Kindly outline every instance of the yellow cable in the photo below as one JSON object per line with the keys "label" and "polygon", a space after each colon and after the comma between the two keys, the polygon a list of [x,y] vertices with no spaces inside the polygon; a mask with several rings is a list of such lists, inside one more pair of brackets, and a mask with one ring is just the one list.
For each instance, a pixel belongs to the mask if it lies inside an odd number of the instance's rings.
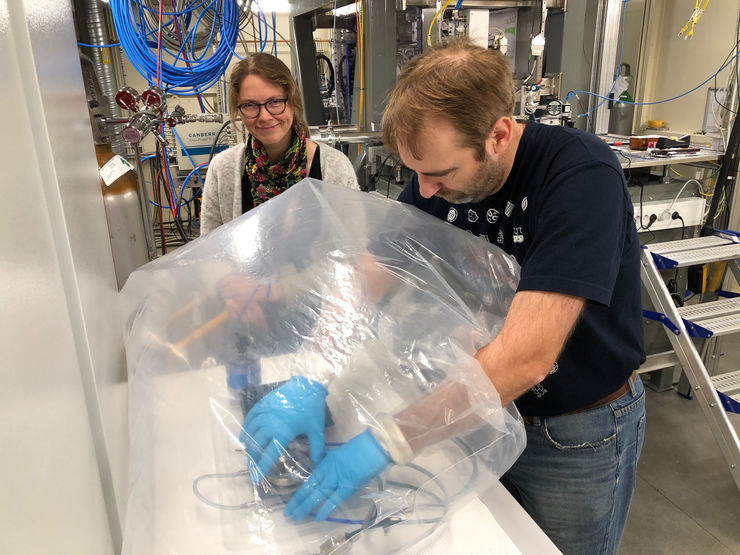
{"label": "yellow cable", "polygon": [[688,179],[688,177],[683,175],[672,167],[669,167],[670,171],[672,171],[679,176],[683,178]]}
{"label": "yellow cable", "polygon": [[[359,76],[360,88],[359,104],[358,115],[357,130],[361,131],[364,93],[364,80],[363,76],[364,72],[364,51],[364,15],[362,7],[362,0],[357,0],[357,11],[358,33],[357,39],[358,49]],[[357,152],[359,155],[361,145],[357,144]]]}
{"label": "yellow cable", "polygon": [[364,7],[363,2],[364,1],[360,0],[359,4],[360,12],[361,31],[360,35],[361,53],[361,65],[360,82],[361,86],[360,97],[360,122],[362,117],[364,100],[364,64],[365,60],[364,55]]}
{"label": "yellow cable", "polygon": [[435,14],[430,24],[428,35],[428,46],[432,46],[431,34],[436,20],[438,17],[446,8],[451,2],[453,0],[447,0]]}
{"label": "yellow cable", "polygon": [[725,198],[721,199],[717,213],[713,219],[713,221],[717,219],[722,213],[725,207]]}
{"label": "yellow cable", "polygon": [[709,0],[703,0],[703,3],[700,7],[701,0],[696,0],[695,4],[695,8],[685,25],[683,26],[678,35],[683,37],[685,39],[689,39],[693,38],[693,32],[696,25],[704,13],[708,6]]}

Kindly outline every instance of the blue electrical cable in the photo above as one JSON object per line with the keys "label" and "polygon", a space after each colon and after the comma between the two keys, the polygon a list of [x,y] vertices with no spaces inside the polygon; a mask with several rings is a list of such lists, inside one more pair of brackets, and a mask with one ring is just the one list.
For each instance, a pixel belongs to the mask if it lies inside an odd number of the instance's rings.
{"label": "blue electrical cable", "polygon": [[[188,204],[198,197],[203,188],[199,188],[193,195],[193,196],[186,200],[182,200],[178,207],[179,208]],[[160,207],[159,204],[149,199],[150,204],[156,207]],[[168,205],[161,205],[161,208],[168,210],[172,208]]]}
{"label": "blue electrical cable", "polygon": [[[455,5],[454,10],[459,10],[459,9],[462,4],[463,0],[458,0]],[[455,24],[457,23],[453,24],[453,37],[456,37],[457,25]]]}
{"label": "blue electrical cable", "polygon": [[[229,45],[230,51],[231,49],[232,56],[236,57],[240,61],[244,59],[244,58],[236,54],[235,49]],[[220,22],[220,17],[219,20]]]}
{"label": "blue electrical cable", "polygon": [[254,0],[254,2],[257,6],[259,10],[258,19],[264,27],[264,38],[260,29],[260,52],[263,52],[267,45],[268,38],[269,34],[267,20],[264,12],[259,4],[257,0]]}
{"label": "blue electrical cable", "polygon": [[[195,4],[195,2],[182,11],[169,12],[163,11],[163,15],[171,15],[175,16],[180,15],[186,15],[190,14],[205,4],[214,1],[212,0],[201,0],[200,3]],[[138,2],[140,10],[146,10],[151,12],[157,15],[160,14],[158,8],[151,8],[142,4],[140,1]]]}
{"label": "blue electrical cable", "polygon": [[[174,128],[172,128],[173,133],[178,143],[193,167],[197,169],[197,165],[194,161],[185,147],[183,142]],[[182,193],[185,189],[185,185],[189,179],[196,170],[193,170],[186,178],[182,185],[180,194],[182,197]],[[197,177],[201,184],[200,191],[204,185],[204,181],[198,172]],[[178,217],[179,215],[179,209],[185,203],[180,203],[177,208]],[[196,197],[198,193],[196,193],[191,199]],[[169,174],[169,164],[167,167]]]}
{"label": "blue electrical cable", "polygon": [[240,61],[244,59],[244,58],[236,54],[235,50],[229,46],[230,50],[231,50],[232,56],[236,57]]}
{"label": "blue electrical cable", "polygon": [[[619,100],[620,103],[636,105],[652,105],[664,103],[672,101],[687,95],[695,91],[710,81],[725,69],[736,58],[740,55],[740,51],[738,51],[716,72],[701,83],[688,91],[673,97],[664,100],[644,102],[628,101]],[[607,100],[615,100],[587,91],[582,91],[571,91],[566,97],[566,102],[571,95],[581,94],[586,94]]]}
{"label": "blue electrical cable", "polygon": [[[239,24],[238,4],[232,0],[201,0],[180,11],[162,12],[173,18],[182,15],[184,24],[190,27],[184,37],[179,51],[175,54],[163,46],[160,79],[169,93],[184,96],[194,96],[211,87],[221,78],[231,60],[238,36]],[[138,73],[151,84],[156,83],[158,56],[157,48],[147,39],[159,30],[149,29],[144,16],[144,10],[154,13],[158,12],[142,4],[142,0],[110,0],[109,4],[122,49]],[[205,13],[211,11],[214,15],[214,22],[211,28],[208,41],[200,56],[195,55],[195,33]],[[215,36],[217,19],[220,23],[220,41],[215,49],[209,48]],[[189,42],[191,56],[190,67],[186,67],[185,52]],[[196,9],[202,9],[192,26],[190,24]],[[162,29],[177,22],[173,20],[162,22]],[[172,62],[165,59],[165,55],[172,58]]]}
{"label": "blue electrical cable", "polygon": [[[257,0],[254,0],[254,3],[259,11],[258,11],[257,15],[258,21],[258,30],[260,46],[260,52],[263,52],[266,46],[267,42],[268,31],[266,18]],[[264,19],[264,23],[265,37],[263,42],[262,25]]]}
{"label": "blue electrical cable", "polygon": [[[361,520],[343,519],[331,517],[327,517],[326,520],[327,522],[331,522],[343,524],[356,525],[363,525],[365,521]],[[311,513],[310,516],[316,516],[316,513]]]}
{"label": "blue electrical cable", "polygon": [[[258,13],[257,11],[257,16],[258,32],[259,36],[260,52],[262,52],[262,22],[259,11]],[[257,6],[259,10],[259,6],[257,5]]]}
{"label": "blue electrical cable", "polygon": [[[206,163],[200,165],[191,170],[184,180],[181,189],[180,194],[182,198],[182,196],[189,180],[190,180],[191,176],[197,173],[198,177],[202,180],[200,175],[200,171],[203,167],[208,165],[210,163],[206,162]],[[202,189],[202,185],[198,190],[200,191]],[[192,196],[194,197],[197,196],[197,193]]]}
{"label": "blue electrical cable", "polygon": [[[191,39],[191,52],[195,52],[196,49],[195,44],[196,33],[202,19],[207,12],[205,9],[204,11],[200,13],[192,30],[191,31],[192,38]],[[208,40],[208,44],[210,45],[213,39],[213,36],[216,29],[216,22],[220,19],[216,13],[212,22]],[[199,61],[203,59],[208,51],[207,49],[204,49],[202,53],[199,57],[194,57],[194,60]]]}
{"label": "blue electrical cable", "polygon": [[[181,44],[181,49],[182,51],[183,42],[181,36],[179,25],[176,18],[173,15],[172,21],[174,25],[176,32]],[[200,94],[197,94],[197,99],[202,113],[206,113],[205,107]],[[184,58],[187,67],[190,71],[190,66],[188,60]],[[175,59],[175,64],[179,56],[179,52],[178,51],[178,55]],[[190,72],[192,73],[192,69]]]}

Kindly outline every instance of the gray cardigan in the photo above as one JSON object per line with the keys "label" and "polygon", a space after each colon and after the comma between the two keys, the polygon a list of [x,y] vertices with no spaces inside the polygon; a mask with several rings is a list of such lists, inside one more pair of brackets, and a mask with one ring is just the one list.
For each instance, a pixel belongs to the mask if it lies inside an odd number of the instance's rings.
{"label": "gray cardigan", "polygon": [[[242,197],[241,182],[245,167],[245,155],[246,145],[242,143],[221,152],[212,159],[207,172],[204,188],[201,212],[201,236],[242,214]],[[317,143],[320,150],[320,161],[322,181],[345,186],[354,189],[360,189],[352,164],[343,153],[325,144]]]}

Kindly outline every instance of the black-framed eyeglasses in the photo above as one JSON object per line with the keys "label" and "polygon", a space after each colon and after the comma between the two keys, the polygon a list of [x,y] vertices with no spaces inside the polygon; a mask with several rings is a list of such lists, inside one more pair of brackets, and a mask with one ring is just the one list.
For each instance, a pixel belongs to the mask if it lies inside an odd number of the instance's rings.
{"label": "black-framed eyeglasses", "polygon": [[238,105],[237,108],[243,117],[250,119],[254,119],[258,117],[263,106],[270,115],[275,116],[282,114],[286,110],[287,98],[274,98],[263,103],[249,102],[245,102]]}

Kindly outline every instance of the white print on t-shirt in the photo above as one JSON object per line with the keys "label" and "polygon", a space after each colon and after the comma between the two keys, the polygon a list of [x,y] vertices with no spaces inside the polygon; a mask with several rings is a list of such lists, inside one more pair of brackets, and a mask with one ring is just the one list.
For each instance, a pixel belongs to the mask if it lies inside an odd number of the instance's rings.
{"label": "white print on t-shirt", "polygon": [[480,234],[479,237],[485,241],[488,242],[490,242],[489,237],[485,234]]}
{"label": "white print on t-shirt", "polygon": [[542,384],[538,384],[531,388],[532,393],[539,398],[540,398],[545,395],[548,391]]}
{"label": "white print on t-shirt", "polygon": [[449,210],[447,217],[447,221],[450,222],[454,222],[457,218],[458,214],[457,210],[453,207],[452,206]]}
{"label": "white print on t-shirt", "polygon": [[502,230],[499,230],[497,237],[497,243],[502,244],[504,243],[504,235]]}
{"label": "white print on t-shirt", "polygon": [[472,223],[473,223],[477,222],[479,218],[477,213],[474,210],[470,209],[468,211],[468,221]]}
{"label": "white print on t-shirt", "polygon": [[498,219],[500,212],[492,208],[487,210],[486,217],[487,221],[492,224],[496,222]]}
{"label": "white print on t-shirt", "polygon": [[526,211],[528,204],[528,198],[526,197],[524,197],[521,204],[522,211]]}
{"label": "white print on t-shirt", "polygon": [[516,243],[523,243],[524,241],[524,236],[522,232],[522,227],[514,227],[513,230],[513,242]]}
{"label": "white print on t-shirt", "polygon": [[505,215],[506,217],[510,217],[513,212],[514,208],[514,204],[507,200],[507,204],[505,210]]}

